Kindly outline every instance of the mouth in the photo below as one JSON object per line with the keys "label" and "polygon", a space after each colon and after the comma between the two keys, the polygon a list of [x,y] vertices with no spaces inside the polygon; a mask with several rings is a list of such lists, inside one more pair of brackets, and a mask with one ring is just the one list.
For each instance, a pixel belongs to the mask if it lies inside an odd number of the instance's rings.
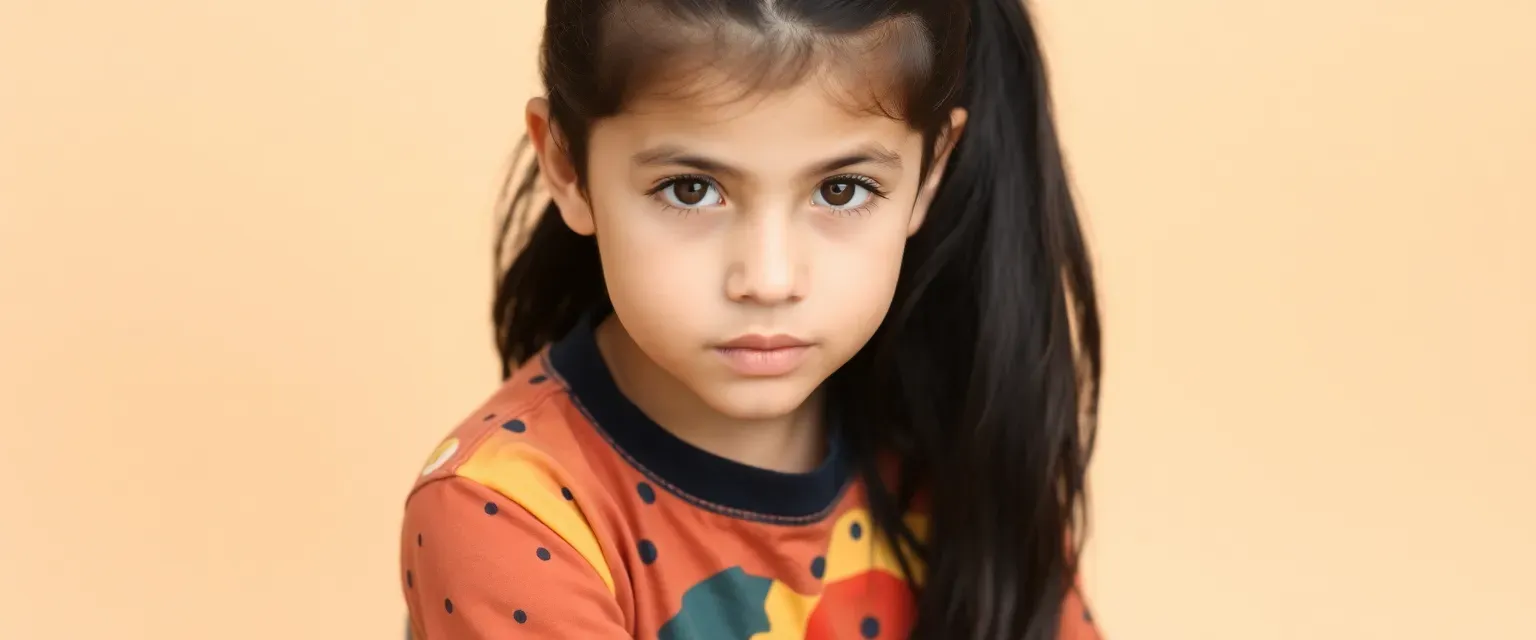
{"label": "mouth", "polygon": [[754,334],[743,336],[715,345],[714,349],[725,361],[728,366],[740,375],[751,377],[772,377],[785,375],[794,371],[803,363],[814,343],[789,335],[779,335],[767,336]]}

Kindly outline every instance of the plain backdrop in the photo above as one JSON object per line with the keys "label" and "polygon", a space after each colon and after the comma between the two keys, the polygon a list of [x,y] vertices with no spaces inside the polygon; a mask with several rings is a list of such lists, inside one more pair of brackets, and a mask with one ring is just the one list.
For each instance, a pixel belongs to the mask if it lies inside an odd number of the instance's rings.
{"label": "plain backdrop", "polygon": [[[498,383],[488,317],[492,204],[530,96],[542,1],[264,0],[109,2],[0,0],[0,638],[400,638],[396,538],[404,492],[431,446]],[[1107,368],[1088,589],[1103,627],[1114,639],[1536,638],[1536,53],[1536,4],[1520,0],[1294,0],[1283,4],[1221,0],[1043,0],[1036,5],[1054,68],[1061,123],[1099,262],[1107,319]]]}

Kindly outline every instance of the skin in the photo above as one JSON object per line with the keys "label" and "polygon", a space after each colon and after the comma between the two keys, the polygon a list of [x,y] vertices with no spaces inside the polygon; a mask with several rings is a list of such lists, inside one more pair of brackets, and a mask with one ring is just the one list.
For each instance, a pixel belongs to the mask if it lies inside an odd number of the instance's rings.
{"label": "skin", "polygon": [[[819,464],[824,452],[820,385],[871,338],[890,307],[907,238],[921,226],[951,149],[965,123],[963,109],[952,113],[950,134],[939,141],[935,167],[926,181],[919,178],[923,136],[900,120],[851,110],[824,81],[808,80],[798,86],[742,100],[713,99],[706,92],[686,99],[637,99],[622,114],[593,124],[585,191],[580,186],[543,98],[529,102],[526,121],[549,192],[573,232],[596,236],[614,312],[597,330],[598,344],[621,390],[661,426],[696,447],[742,463],[783,472],[804,472]],[[792,336],[810,344],[788,374],[762,376],[740,374],[720,344],[748,334]],[[883,198],[852,178],[866,178],[884,192]],[[649,193],[678,176],[684,183]]]}

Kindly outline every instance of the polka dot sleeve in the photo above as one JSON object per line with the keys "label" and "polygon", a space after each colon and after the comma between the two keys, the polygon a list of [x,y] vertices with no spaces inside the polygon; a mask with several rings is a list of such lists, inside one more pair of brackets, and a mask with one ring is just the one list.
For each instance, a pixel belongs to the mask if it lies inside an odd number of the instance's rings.
{"label": "polka dot sleeve", "polygon": [[417,490],[407,504],[402,534],[401,577],[415,640],[470,640],[484,638],[580,638],[596,640],[630,639],[618,604],[600,576],[559,536],[517,504],[481,484],[462,478],[453,477],[428,483]]}

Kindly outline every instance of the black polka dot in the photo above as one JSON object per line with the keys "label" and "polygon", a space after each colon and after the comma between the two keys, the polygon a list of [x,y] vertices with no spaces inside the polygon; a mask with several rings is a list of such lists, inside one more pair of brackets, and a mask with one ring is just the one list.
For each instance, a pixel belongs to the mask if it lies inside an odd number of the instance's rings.
{"label": "black polka dot", "polygon": [[526,431],[527,425],[521,420],[514,419],[502,424],[503,428],[516,433],[521,433]]}
{"label": "black polka dot", "polygon": [[527,614],[522,610],[516,610],[513,615],[515,621],[520,624],[526,623],[527,619]]}
{"label": "black polka dot", "polygon": [[652,486],[645,482],[640,482],[637,486],[637,491],[641,499],[647,504],[653,504],[656,499],[656,495]]}
{"label": "black polka dot", "polygon": [[444,603],[445,609],[447,613],[452,614],[454,610],[454,606],[451,599],[445,599]]}
{"label": "black polka dot", "polygon": [[1086,622],[1093,623],[1093,617],[1090,610],[1084,606],[1083,613],[1083,618]]}
{"label": "black polka dot", "polygon": [[547,561],[551,559],[551,554],[548,549],[543,547],[539,547],[536,552],[538,558],[543,561]]}
{"label": "black polka dot", "polygon": [[493,420],[496,418],[496,414],[492,413],[486,415],[483,419],[484,421],[488,422]]}
{"label": "black polka dot", "polygon": [[855,521],[850,527],[850,534],[853,540],[857,540],[861,539],[863,532],[863,528],[861,524]]}
{"label": "black polka dot", "polygon": [[648,565],[653,563],[657,558],[658,552],[654,543],[649,540],[641,539],[638,544],[638,553],[643,563]]}
{"label": "black polka dot", "polygon": [[572,493],[569,488],[563,487],[562,486],[561,491],[562,496],[565,500],[570,501],[574,500],[574,497]]}
{"label": "black polka dot", "polygon": [[816,579],[820,579],[824,576],[826,563],[825,557],[818,556],[811,562],[810,569],[812,574]]}
{"label": "black polka dot", "polygon": [[418,544],[419,547],[423,545],[423,539],[422,534],[418,533],[416,540]]}
{"label": "black polka dot", "polygon": [[499,510],[498,506],[492,502],[487,502],[484,507],[484,510],[487,515],[496,515]]}
{"label": "black polka dot", "polygon": [[535,385],[540,384],[546,381],[547,377],[543,375],[536,375],[530,379],[530,383]]}
{"label": "black polka dot", "polygon": [[413,574],[411,571],[406,571],[406,581],[408,588],[414,587],[414,583]]}
{"label": "black polka dot", "polygon": [[872,616],[867,616],[861,621],[860,628],[860,632],[863,637],[871,639],[879,636],[880,632],[880,624],[878,620]]}

